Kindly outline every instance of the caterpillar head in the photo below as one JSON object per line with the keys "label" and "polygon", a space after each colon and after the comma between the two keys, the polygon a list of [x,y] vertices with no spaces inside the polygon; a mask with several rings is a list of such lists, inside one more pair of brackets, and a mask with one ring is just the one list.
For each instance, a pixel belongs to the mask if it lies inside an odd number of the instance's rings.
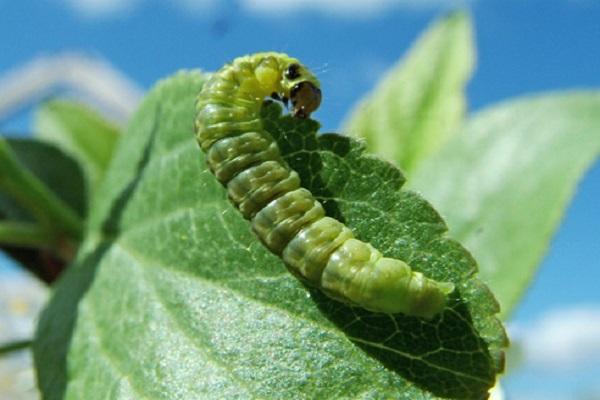
{"label": "caterpillar head", "polygon": [[308,69],[295,60],[291,59],[290,62],[283,66],[282,71],[281,84],[282,92],[280,95],[284,102],[288,99],[291,103],[291,112],[294,117],[303,118],[307,118],[319,107],[321,100],[321,93],[319,81]]}

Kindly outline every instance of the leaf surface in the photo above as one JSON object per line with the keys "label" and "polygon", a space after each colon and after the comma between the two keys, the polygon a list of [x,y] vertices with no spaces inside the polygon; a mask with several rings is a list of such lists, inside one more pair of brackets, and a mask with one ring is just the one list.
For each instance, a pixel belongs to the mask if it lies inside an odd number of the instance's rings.
{"label": "leaf surface", "polygon": [[410,187],[423,193],[448,220],[451,235],[471,250],[481,265],[481,278],[490,285],[501,304],[503,316],[508,316],[531,281],[571,199],[582,176],[597,158],[600,153],[600,92],[574,92],[531,97],[507,102],[484,111],[473,118],[462,132],[444,146],[442,150],[424,162],[411,178]]}
{"label": "leaf surface", "polygon": [[330,300],[318,290],[307,288],[289,273],[278,257],[268,252],[251,232],[249,224],[227,200],[225,192],[207,168],[192,131],[195,97],[203,82],[199,73],[182,73],[161,83],[146,98],[119,146],[91,216],[88,235],[75,266],[65,274],[39,324],[34,350],[40,386],[47,399],[151,398],[156,399],[229,398],[384,398],[394,399],[481,398],[493,384],[502,364],[501,347],[507,342],[502,327],[496,318],[497,304],[487,289],[475,277],[476,263],[458,243],[442,237],[446,227],[436,212],[420,196],[399,189],[404,180],[397,168],[365,154],[363,146],[350,139],[331,134],[316,136],[318,122],[281,116],[281,108],[275,104],[264,108],[263,119],[291,166],[299,172],[303,183],[325,204],[328,214],[345,221],[361,239],[368,240],[387,255],[403,258],[415,268],[435,278],[454,281],[458,287],[446,310],[431,321],[399,315],[374,314]]}

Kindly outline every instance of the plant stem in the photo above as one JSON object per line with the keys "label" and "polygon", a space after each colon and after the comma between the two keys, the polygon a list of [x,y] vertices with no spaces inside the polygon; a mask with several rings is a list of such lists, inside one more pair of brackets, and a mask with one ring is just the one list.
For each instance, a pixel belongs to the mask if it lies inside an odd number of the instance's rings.
{"label": "plant stem", "polygon": [[0,355],[4,355],[12,352],[20,350],[25,349],[32,346],[33,342],[32,340],[28,339],[26,340],[19,340],[7,343],[1,344],[0,345]]}
{"label": "plant stem", "polygon": [[76,239],[80,239],[82,235],[83,225],[81,220],[74,211],[51,191],[47,186],[31,173],[21,164],[4,139],[0,137],[0,189],[5,191],[11,195],[32,213],[37,220],[53,231],[61,231]]}
{"label": "plant stem", "polygon": [[45,248],[51,248],[55,245],[56,239],[54,235],[47,229],[39,225],[32,223],[5,221],[0,221],[0,245],[8,245],[20,247]]}

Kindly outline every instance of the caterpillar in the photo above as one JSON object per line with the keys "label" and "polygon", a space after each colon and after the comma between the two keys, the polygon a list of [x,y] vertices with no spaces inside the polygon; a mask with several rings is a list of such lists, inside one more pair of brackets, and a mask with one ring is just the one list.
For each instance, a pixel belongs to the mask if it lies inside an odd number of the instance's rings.
{"label": "caterpillar", "polygon": [[448,294],[455,290],[452,283],[433,280],[413,270],[404,261],[386,257],[371,245],[355,238],[351,230],[341,222],[326,215],[323,207],[308,190],[302,187],[298,173],[291,169],[284,160],[274,139],[263,127],[260,117],[260,110],[265,100],[270,98],[291,105],[290,113],[297,118],[307,118],[319,107],[321,100],[320,84],[315,76],[296,59],[282,53],[266,52],[237,58],[223,67],[206,81],[197,98],[195,126],[196,137],[200,147],[205,153],[209,169],[226,189],[229,198],[247,220],[251,221],[252,230],[269,250],[280,257],[291,272],[305,282],[320,289],[330,298],[371,311],[390,314],[401,313],[416,317],[431,318],[445,308]]}

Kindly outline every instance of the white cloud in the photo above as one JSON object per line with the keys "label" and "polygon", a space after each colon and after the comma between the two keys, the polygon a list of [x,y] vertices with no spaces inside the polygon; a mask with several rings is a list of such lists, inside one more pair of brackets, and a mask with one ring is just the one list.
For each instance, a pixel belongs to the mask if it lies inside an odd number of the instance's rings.
{"label": "white cloud", "polygon": [[[111,18],[129,14],[137,10],[137,8],[148,2],[148,0],[62,0],[80,15],[87,18]],[[169,7],[174,4],[181,9],[199,14],[210,12],[214,10],[219,5],[219,0],[178,0],[171,2],[165,2],[160,6]]]}
{"label": "white cloud", "polygon": [[77,13],[85,17],[94,18],[112,17],[126,14],[133,10],[138,5],[139,1],[137,0],[65,0],[66,4],[73,8]]}
{"label": "white cloud", "polygon": [[[258,14],[276,16],[288,15],[304,11],[317,11],[328,15],[352,18],[366,18],[380,15],[387,11],[395,8],[416,9],[424,9],[440,7],[454,7],[464,5],[475,0],[237,0],[244,10]],[[62,0],[80,15],[89,18],[112,18],[132,13],[145,3],[150,3],[149,0]],[[197,15],[203,15],[211,13],[219,7],[219,0],[176,0],[172,2],[160,3],[162,7],[169,7],[173,5],[187,12],[191,12]]]}
{"label": "white cloud", "polygon": [[593,362],[600,362],[600,304],[596,305],[582,305],[575,307],[550,311],[538,320],[529,326],[515,327],[511,330],[511,337],[522,346],[524,362],[533,366],[551,369],[557,369],[561,370],[584,366]]}
{"label": "white cloud", "polygon": [[379,15],[391,9],[400,7],[414,9],[456,6],[464,5],[470,0],[240,0],[242,6],[246,9],[253,12],[264,14],[276,15],[289,14],[301,11],[312,10],[331,15],[347,17],[370,17]]}
{"label": "white cloud", "polygon": [[7,72],[0,77],[0,91],[3,95],[0,99],[0,119],[9,117],[17,111],[38,101],[50,94],[54,94],[58,91],[63,94],[73,95],[77,98],[93,105],[111,119],[122,122],[126,121],[137,106],[142,94],[141,89],[125,76],[103,60],[76,53],[66,53],[38,58]]}

